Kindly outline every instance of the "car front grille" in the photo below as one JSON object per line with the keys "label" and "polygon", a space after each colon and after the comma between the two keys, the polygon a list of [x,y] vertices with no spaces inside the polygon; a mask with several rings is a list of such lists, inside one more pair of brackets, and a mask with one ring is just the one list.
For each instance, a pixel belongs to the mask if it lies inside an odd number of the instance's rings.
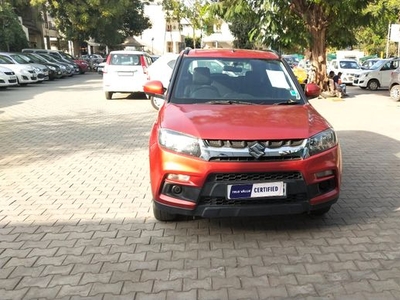
{"label": "car front grille", "polygon": [[285,140],[257,141],[235,140],[205,140],[206,145],[212,147],[220,147],[220,148],[224,147],[238,149],[247,148],[253,145],[258,142],[267,148],[272,149],[280,148],[284,146],[291,147],[298,147],[303,143],[304,139],[298,139],[294,140]]}
{"label": "car front grille", "polygon": [[229,199],[225,197],[201,197],[198,205],[217,206],[234,206],[263,205],[286,204],[291,203],[295,203],[307,201],[307,193],[297,194],[289,195],[285,198],[271,198],[249,199]]}
{"label": "car front grille", "polygon": [[[246,140],[204,140],[204,147],[207,154],[204,158],[210,161],[223,162],[252,162],[294,160],[298,160],[303,158],[306,152],[307,139],[292,139],[290,140],[260,140],[256,141]],[[252,153],[256,147],[261,155],[253,155]]]}
{"label": "car front grille", "polygon": [[267,172],[265,173],[224,173],[212,174],[207,178],[207,182],[223,182],[230,183],[228,182],[249,181],[259,181],[282,180],[301,180],[304,178],[300,172]]}

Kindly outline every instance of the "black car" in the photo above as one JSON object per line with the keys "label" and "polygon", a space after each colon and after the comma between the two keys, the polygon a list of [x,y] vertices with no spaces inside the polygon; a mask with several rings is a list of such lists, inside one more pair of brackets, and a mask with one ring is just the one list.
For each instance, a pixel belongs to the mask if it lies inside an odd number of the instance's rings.
{"label": "black car", "polygon": [[60,79],[63,75],[61,67],[55,63],[50,62],[41,57],[40,56],[33,53],[18,53],[22,56],[26,58],[29,62],[41,64],[47,66],[49,70],[49,80]]}

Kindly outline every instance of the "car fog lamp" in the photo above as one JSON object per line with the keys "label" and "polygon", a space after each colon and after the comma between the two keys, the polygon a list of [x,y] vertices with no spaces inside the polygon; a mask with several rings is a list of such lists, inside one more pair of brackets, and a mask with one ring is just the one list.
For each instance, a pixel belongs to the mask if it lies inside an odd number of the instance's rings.
{"label": "car fog lamp", "polygon": [[182,192],[182,187],[178,185],[173,185],[171,188],[172,193],[177,194],[183,193]]}
{"label": "car fog lamp", "polygon": [[177,181],[188,182],[190,180],[190,176],[189,175],[179,174],[168,174],[167,177],[167,179]]}
{"label": "car fog lamp", "polygon": [[315,174],[316,178],[320,178],[327,177],[333,175],[333,171],[331,170],[327,170],[325,171],[320,172],[316,173]]}

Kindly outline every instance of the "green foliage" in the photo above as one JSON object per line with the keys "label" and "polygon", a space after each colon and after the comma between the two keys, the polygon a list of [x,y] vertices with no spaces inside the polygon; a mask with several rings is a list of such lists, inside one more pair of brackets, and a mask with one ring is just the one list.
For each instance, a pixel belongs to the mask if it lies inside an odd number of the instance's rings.
{"label": "green foliage", "polygon": [[17,16],[14,11],[12,7],[8,2],[4,2],[0,4],[0,50],[5,51],[19,51],[23,48],[28,47],[28,42],[25,33],[22,28]]}
{"label": "green foliage", "polygon": [[111,46],[121,43],[127,36],[138,35],[151,26],[149,19],[144,14],[142,1],[136,0],[120,0],[116,1],[102,0],[89,0],[85,1],[77,0],[30,0],[33,5],[46,5],[49,11],[51,16],[55,19],[57,27],[69,40],[74,40],[83,41],[92,38],[99,42],[107,44]]}
{"label": "green foliage", "polygon": [[[386,54],[387,40],[388,36],[389,24],[399,24],[400,8],[400,0],[378,0],[369,6],[364,10],[372,16],[373,23],[369,26],[362,27],[356,34],[361,49],[363,49],[368,54],[381,56],[381,54]],[[389,44],[389,51],[388,56],[397,55],[397,45],[393,42]]]}

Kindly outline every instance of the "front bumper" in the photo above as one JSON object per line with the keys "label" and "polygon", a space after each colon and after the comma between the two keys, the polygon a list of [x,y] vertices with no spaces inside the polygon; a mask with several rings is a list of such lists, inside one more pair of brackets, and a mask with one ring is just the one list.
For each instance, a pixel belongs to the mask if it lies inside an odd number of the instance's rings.
{"label": "front bumper", "polygon": [[[339,196],[341,177],[341,155],[339,146],[322,153],[303,160],[274,161],[262,162],[213,162],[177,155],[153,145],[150,155],[151,183],[154,205],[159,209],[174,214],[207,217],[205,218],[236,216],[258,216],[305,213],[328,206],[336,202]],[[228,194],[228,186],[237,185],[249,185],[267,182],[283,182],[286,188],[286,194],[282,196],[249,198],[229,199]],[[189,175],[190,179],[184,182],[167,178],[168,174],[176,174]],[[330,171],[329,175],[319,177],[315,174],[321,174],[326,171]]]}

